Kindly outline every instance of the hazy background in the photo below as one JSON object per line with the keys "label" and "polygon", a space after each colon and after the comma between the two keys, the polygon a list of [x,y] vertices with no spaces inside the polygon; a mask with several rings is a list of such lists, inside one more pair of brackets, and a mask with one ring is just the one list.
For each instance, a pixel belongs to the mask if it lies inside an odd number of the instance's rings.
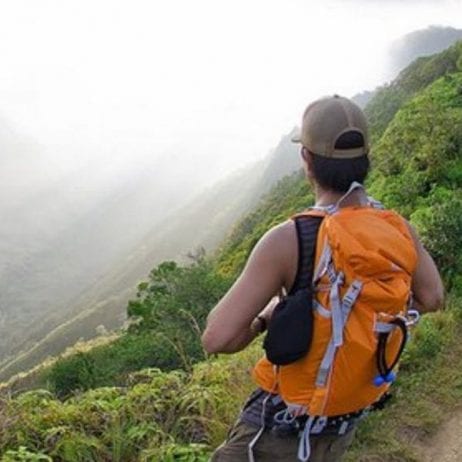
{"label": "hazy background", "polygon": [[[401,46],[400,37],[433,24],[462,28],[462,0],[404,1],[213,0],[125,1],[18,0],[0,3],[0,372],[3,361],[28,348],[52,330],[90,305],[98,304],[117,289],[126,290],[161,258],[172,258],[205,239],[205,231],[187,225],[198,215],[205,229],[233,201],[247,201],[277,176],[261,167],[267,158],[291,149],[279,140],[297,124],[307,103],[320,95],[338,93],[348,96],[371,89],[394,77],[413,55]],[[109,325],[120,324],[128,294],[114,302],[114,310],[101,311],[97,321]],[[242,204],[217,225],[209,245],[216,243],[246,204]],[[182,247],[173,237],[171,223],[175,214],[187,217],[186,204],[191,220],[179,225],[185,236]],[[130,278],[121,270],[144,258],[144,266],[131,270]],[[188,205],[196,197],[195,204],[205,204],[201,215]],[[216,198],[214,213],[207,201],[211,194]],[[60,344],[73,343],[78,331]]]}
{"label": "hazy background", "polygon": [[[0,112],[12,128],[33,137],[49,160],[44,171],[37,172],[27,165],[22,166],[20,173],[42,178],[58,176],[72,169],[91,166],[104,177],[113,177],[128,168],[132,172],[150,166],[156,169],[160,158],[167,157],[181,181],[191,172],[201,182],[225,173],[247,161],[261,157],[297,122],[307,101],[321,94],[337,92],[348,96],[375,86],[391,76],[387,64],[387,52],[391,42],[406,33],[434,24],[458,27],[462,22],[462,3],[458,1],[378,1],[240,0],[230,1],[200,0],[138,1],[64,0],[19,1],[0,3]],[[197,168],[207,165],[207,172]]]}

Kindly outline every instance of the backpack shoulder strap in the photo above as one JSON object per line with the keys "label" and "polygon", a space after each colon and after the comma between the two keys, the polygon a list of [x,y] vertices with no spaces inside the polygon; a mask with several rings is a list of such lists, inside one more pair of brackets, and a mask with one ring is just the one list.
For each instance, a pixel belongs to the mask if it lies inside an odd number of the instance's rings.
{"label": "backpack shoulder strap", "polygon": [[298,264],[297,271],[294,283],[288,294],[290,295],[295,294],[298,290],[308,288],[313,278],[314,262],[316,251],[316,246],[318,231],[324,217],[321,215],[317,216],[300,214],[294,217],[293,218],[296,228],[298,243]]}

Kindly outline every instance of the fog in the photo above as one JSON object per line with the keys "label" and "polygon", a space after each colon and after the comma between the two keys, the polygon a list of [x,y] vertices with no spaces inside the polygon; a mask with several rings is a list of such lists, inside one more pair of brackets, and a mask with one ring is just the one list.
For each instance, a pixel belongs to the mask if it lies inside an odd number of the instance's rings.
{"label": "fog", "polygon": [[161,2],[143,1],[43,1],[23,0],[0,4],[0,113],[15,129],[32,137],[45,148],[46,170],[33,171],[34,177],[54,175],[81,165],[104,170],[107,163],[151,165],[161,156],[173,157],[174,165],[186,170],[192,166],[201,183],[207,182],[265,154],[298,120],[306,102],[319,95],[336,92],[348,95],[373,88],[387,78],[386,51],[391,41],[406,33],[432,24],[461,25],[461,1],[396,2],[277,0],[197,1],[177,0]]}
{"label": "fog", "polygon": [[[38,324],[58,325],[74,299],[103,276],[171,214],[214,183],[264,157],[298,122],[306,103],[320,95],[338,93],[348,96],[374,88],[395,76],[388,50],[404,34],[436,24],[462,27],[462,1],[392,1],[330,0],[319,2],[304,0],[165,1],[77,0],[20,0],[0,3],[0,285],[0,361],[16,349],[14,337]],[[48,320],[44,313],[60,311],[60,319]]]}

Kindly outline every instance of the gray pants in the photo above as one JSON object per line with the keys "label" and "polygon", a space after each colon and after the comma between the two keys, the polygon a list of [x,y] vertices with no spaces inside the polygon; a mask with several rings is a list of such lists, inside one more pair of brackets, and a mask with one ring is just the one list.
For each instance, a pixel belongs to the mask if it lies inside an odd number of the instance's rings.
{"label": "gray pants", "polygon": [[[269,431],[264,431],[254,449],[255,462],[296,462],[299,439],[296,435],[292,435],[283,437],[278,437],[274,435]],[[238,421],[231,430],[228,438],[215,452],[212,456],[211,462],[248,462],[248,444],[256,435],[259,429],[242,421]],[[343,435],[311,435],[311,456],[308,462],[341,462],[343,456],[350,445],[354,437],[355,430],[354,428]]]}

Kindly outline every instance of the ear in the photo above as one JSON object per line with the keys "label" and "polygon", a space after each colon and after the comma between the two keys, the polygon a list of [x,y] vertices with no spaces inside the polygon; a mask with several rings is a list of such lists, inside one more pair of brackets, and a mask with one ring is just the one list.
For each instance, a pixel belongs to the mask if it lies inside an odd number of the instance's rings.
{"label": "ear", "polygon": [[303,166],[305,173],[306,176],[311,182],[314,178],[312,171],[313,173],[313,167],[312,169],[313,161],[312,156],[311,156],[309,151],[306,147],[302,147],[301,151],[301,155],[303,160]]}

